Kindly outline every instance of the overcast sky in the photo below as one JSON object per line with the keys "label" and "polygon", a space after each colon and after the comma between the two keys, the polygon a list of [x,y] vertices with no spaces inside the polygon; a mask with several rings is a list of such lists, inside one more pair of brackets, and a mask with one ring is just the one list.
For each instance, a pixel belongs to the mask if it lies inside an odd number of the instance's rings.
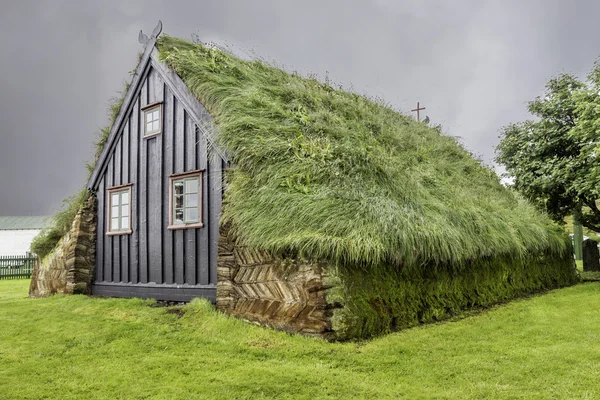
{"label": "overcast sky", "polygon": [[55,213],[64,199],[86,184],[85,162],[92,157],[92,145],[99,129],[106,123],[106,106],[128,78],[141,47],[137,39],[140,28],[149,35],[159,19],[163,21],[165,33],[189,39],[194,32],[203,40],[227,44],[242,53],[253,52],[303,74],[315,73],[324,79],[327,70],[331,80],[360,93],[378,96],[407,113],[419,101],[433,122],[442,124],[447,135],[460,136],[465,146],[491,164],[500,127],[527,118],[525,103],[541,93],[546,80],[562,71],[584,76],[600,53],[600,1],[490,1],[304,0],[240,1],[210,0],[108,0],[96,1],[74,0],[3,0],[0,12],[0,215],[43,215]]}

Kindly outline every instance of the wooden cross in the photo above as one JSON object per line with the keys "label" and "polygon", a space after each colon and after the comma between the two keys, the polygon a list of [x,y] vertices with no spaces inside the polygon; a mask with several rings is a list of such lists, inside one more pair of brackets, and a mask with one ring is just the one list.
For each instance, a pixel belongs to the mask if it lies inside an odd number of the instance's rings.
{"label": "wooden cross", "polygon": [[420,110],[425,110],[425,107],[420,108],[420,104],[421,103],[417,102],[417,107],[416,109],[412,109],[411,112],[417,112],[417,119],[419,123],[420,121]]}

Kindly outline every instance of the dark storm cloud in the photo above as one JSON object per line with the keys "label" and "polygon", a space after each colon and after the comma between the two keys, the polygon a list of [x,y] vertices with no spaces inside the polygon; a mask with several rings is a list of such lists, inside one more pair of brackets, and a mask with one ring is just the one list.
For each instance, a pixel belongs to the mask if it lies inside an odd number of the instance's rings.
{"label": "dark storm cloud", "polygon": [[450,135],[461,137],[464,144],[490,164],[500,126],[526,118],[525,103],[540,93],[547,78],[564,71],[584,75],[600,52],[600,27],[596,22],[600,3],[552,1],[447,1],[408,2],[389,0],[361,1],[126,1],[40,1],[3,2],[0,18],[0,183],[0,215],[52,213],[60,206],[60,201],[86,183],[84,163],[91,158],[94,135],[106,122],[106,104],[121,88],[141,49],[136,37],[139,29],[150,32],[160,18],[167,33],[186,38],[195,32],[204,40],[227,43],[243,55],[255,52],[291,70],[325,76],[349,89],[383,98],[396,107],[408,112],[419,101],[427,107],[426,113]]}

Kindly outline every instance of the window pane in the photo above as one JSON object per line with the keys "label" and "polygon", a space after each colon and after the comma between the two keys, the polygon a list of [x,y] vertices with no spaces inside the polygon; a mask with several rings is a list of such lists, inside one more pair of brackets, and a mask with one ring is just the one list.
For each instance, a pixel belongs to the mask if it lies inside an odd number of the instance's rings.
{"label": "window pane", "polygon": [[195,179],[188,179],[185,181],[186,185],[186,193],[198,193],[198,178],[193,178]]}
{"label": "window pane", "polygon": [[122,206],[121,207],[121,216],[125,216],[125,217],[129,216],[129,205],[124,205]]}
{"label": "window pane", "polygon": [[119,193],[112,193],[111,196],[111,204],[112,206],[119,205]]}
{"label": "window pane", "polygon": [[193,194],[186,194],[185,199],[185,206],[188,207],[198,207],[198,199],[199,197],[197,193]]}
{"label": "window pane", "polygon": [[183,181],[179,180],[181,181],[174,181],[174,194],[177,195],[182,195],[183,193]]}
{"label": "window pane", "polygon": [[198,208],[194,207],[195,208],[186,208],[185,211],[185,221],[189,223],[190,222],[197,222],[199,221]]}
{"label": "window pane", "polygon": [[176,224],[182,224],[183,222],[183,209],[176,209],[175,212],[174,221],[172,221]]}
{"label": "window pane", "polygon": [[159,120],[159,113],[158,109],[152,113],[152,120],[155,121]]}
{"label": "window pane", "polygon": [[158,131],[159,129],[159,123],[158,121],[154,121],[152,124],[152,129],[153,133],[154,131]]}
{"label": "window pane", "polygon": [[146,125],[146,133],[148,133],[152,132],[152,123],[150,122],[149,121]]}
{"label": "window pane", "polygon": [[113,231],[118,231],[119,229],[119,219],[117,218],[112,218],[111,221],[111,226],[110,230]]}
{"label": "window pane", "polygon": [[128,230],[129,228],[129,217],[124,217],[121,219],[122,227],[120,227],[124,230]]}
{"label": "window pane", "polygon": [[129,190],[124,190],[126,191],[121,192],[121,204],[129,204]]}
{"label": "window pane", "polygon": [[184,207],[183,200],[183,195],[178,195],[174,197],[174,208],[182,208]]}
{"label": "window pane", "polygon": [[110,217],[113,218],[117,218],[119,215],[119,206],[117,205],[118,206],[113,206],[111,209],[111,213]]}

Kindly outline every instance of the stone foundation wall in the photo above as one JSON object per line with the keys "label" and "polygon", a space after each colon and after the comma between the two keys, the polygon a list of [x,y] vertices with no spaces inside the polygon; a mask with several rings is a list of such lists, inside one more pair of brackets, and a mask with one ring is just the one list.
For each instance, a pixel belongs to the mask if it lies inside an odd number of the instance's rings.
{"label": "stone foundation wall", "polygon": [[42,260],[38,261],[33,272],[30,287],[29,295],[33,297],[43,297],[58,293],[71,294],[89,294],[95,265],[96,237],[96,200],[95,196],[90,196],[75,218],[70,231],[60,240],[56,248]]}
{"label": "stone foundation wall", "polygon": [[278,329],[294,333],[326,337],[331,334],[331,308],[328,304],[326,295],[329,288],[325,283],[324,269],[320,264],[303,263],[275,258],[266,253],[251,250],[237,244],[229,235],[227,228],[222,228],[220,233],[217,278],[217,308],[224,312]]}

